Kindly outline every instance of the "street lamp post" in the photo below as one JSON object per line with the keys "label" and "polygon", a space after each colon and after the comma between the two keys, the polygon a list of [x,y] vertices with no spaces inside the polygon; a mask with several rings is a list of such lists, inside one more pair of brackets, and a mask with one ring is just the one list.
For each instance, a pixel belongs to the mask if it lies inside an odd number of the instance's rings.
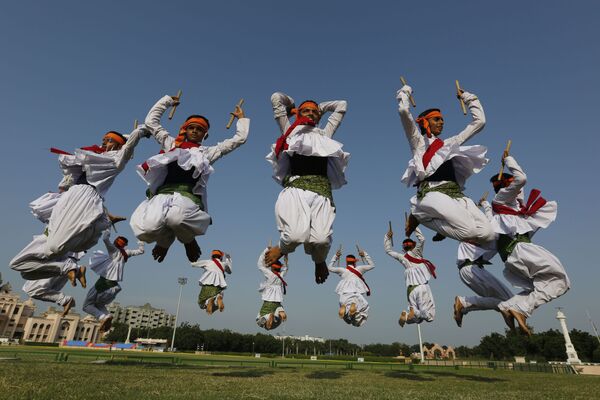
{"label": "street lamp post", "polygon": [[174,344],[176,332],[178,317],[183,286],[187,283],[187,278],[183,277],[179,277],[178,282],[180,286],[180,290],[179,295],[177,307],[173,332],[171,345],[170,347],[170,351],[173,352],[174,350]]}

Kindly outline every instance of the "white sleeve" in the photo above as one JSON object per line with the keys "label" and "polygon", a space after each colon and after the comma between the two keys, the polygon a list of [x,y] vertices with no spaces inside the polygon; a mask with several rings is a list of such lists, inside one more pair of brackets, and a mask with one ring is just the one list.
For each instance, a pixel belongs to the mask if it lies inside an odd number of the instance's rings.
{"label": "white sleeve", "polygon": [[413,155],[416,153],[417,149],[424,146],[424,140],[420,130],[410,111],[409,97],[412,92],[412,87],[405,85],[397,92],[398,110],[402,125]]}
{"label": "white sleeve", "polygon": [[122,147],[119,152],[115,161],[116,169],[120,169],[124,168],[128,161],[132,158],[134,149],[143,135],[146,130],[145,126],[142,125],[137,128],[131,132],[126,142]]}
{"label": "white sleeve", "polygon": [[336,254],[335,253],[327,267],[330,272],[335,273],[339,275],[343,275],[342,274],[345,269],[344,268],[336,267],[335,266],[336,261],[337,263],[338,258]]}
{"label": "white sleeve", "polygon": [[341,123],[343,119],[347,109],[347,102],[343,100],[338,100],[336,101],[331,101],[323,102],[319,104],[319,108],[322,113],[330,112],[332,113],[329,117],[326,125],[323,131],[327,137],[331,138],[334,134]]}
{"label": "white sleeve", "polygon": [[246,142],[249,131],[250,119],[246,118],[240,118],[236,123],[236,132],[233,137],[220,142],[213,146],[208,147],[205,154],[211,164],[212,164],[225,155],[236,149]]}
{"label": "white sleeve", "polygon": [[423,256],[424,250],[425,238],[418,226],[414,231],[417,239],[417,242],[413,251],[412,251],[417,257],[422,258]]}
{"label": "white sleeve", "polygon": [[486,122],[484,111],[480,102],[476,96],[468,92],[464,92],[461,97],[466,106],[468,107],[472,117],[472,122],[460,133],[450,138],[444,140],[445,143],[454,143],[461,145],[483,129]]}
{"label": "white sleeve", "polygon": [[127,249],[126,252],[129,257],[138,256],[144,254],[145,251],[144,246],[144,242],[138,241],[138,248],[136,249]]}
{"label": "white sleeve", "polygon": [[258,259],[257,264],[258,269],[268,278],[270,277],[270,273],[271,273],[270,269],[266,268],[265,265],[265,252],[269,249],[264,249],[266,250],[262,251]]}
{"label": "white sleeve", "polygon": [[404,257],[399,253],[394,251],[392,247],[391,240],[387,235],[384,235],[384,248],[386,253],[393,258],[399,261]]}
{"label": "white sleeve", "polygon": [[505,159],[505,164],[514,178],[510,185],[508,187],[500,189],[494,198],[494,202],[507,205],[514,204],[519,194],[527,181],[527,176],[512,156],[507,156]]}
{"label": "white sleeve", "polygon": [[290,123],[287,113],[288,109],[294,106],[294,100],[289,96],[281,92],[276,92],[272,94],[271,99],[274,115],[274,117],[279,127],[282,134],[284,134],[289,127]]}
{"label": "white sleeve", "polygon": [[151,108],[145,119],[145,126],[151,131],[153,136],[161,146],[163,150],[170,150],[173,146],[175,139],[171,137],[168,131],[161,126],[160,121],[162,116],[167,109],[173,105],[173,100],[171,96],[165,95]]}
{"label": "white sleeve", "polygon": [[191,264],[192,267],[201,268],[206,268],[208,263],[211,260],[197,260],[199,261],[193,262]]}
{"label": "white sleeve", "polygon": [[365,260],[367,263],[367,265],[361,265],[356,268],[359,272],[363,273],[373,269],[374,267],[375,269],[375,265],[371,258],[367,253],[366,251],[364,252],[365,256]]}
{"label": "white sleeve", "polygon": [[489,221],[492,221],[494,219],[493,216],[492,208],[489,202],[485,200],[482,203],[481,201],[481,206],[486,217]]}

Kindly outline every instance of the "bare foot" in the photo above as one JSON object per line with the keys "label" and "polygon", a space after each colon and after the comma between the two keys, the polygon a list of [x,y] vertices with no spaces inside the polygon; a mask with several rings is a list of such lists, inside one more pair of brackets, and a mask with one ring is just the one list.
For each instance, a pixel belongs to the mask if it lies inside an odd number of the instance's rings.
{"label": "bare foot", "polygon": [[280,259],[283,255],[279,247],[277,246],[273,246],[275,247],[270,247],[265,254],[265,263],[268,267],[269,266]]}
{"label": "bare foot", "polygon": [[458,296],[455,297],[454,308],[454,318],[456,323],[458,327],[462,326],[463,315],[462,311],[464,307],[463,306]]}
{"label": "bare foot", "polygon": [[411,307],[409,308],[409,312],[407,316],[407,321],[410,320],[414,319],[415,318],[415,314],[414,309],[415,308]]}
{"label": "bare foot", "polygon": [[343,319],[345,314],[346,308],[346,306],[345,305],[341,305],[338,312],[339,318]]}
{"label": "bare foot", "polygon": [[419,224],[418,220],[411,213],[405,223],[405,234],[407,238],[410,237]]}
{"label": "bare foot", "polygon": [[198,260],[201,254],[201,250],[195,239],[194,238],[191,242],[184,244],[185,249],[187,257],[190,262],[194,262]]}
{"label": "bare foot", "polygon": [[71,298],[63,307],[63,310],[62,317],[65,317],[69,312],[72,307],[75,306],[75,300]]}
{"label": "bare foot", "polygon": [[349,309],[349,315],[352,317],[356,314],[357,310],[357,305],[355,303],[351,303],[351,305]]}
{"label": "bare foot", "polygon": [[285,311],[280,311],[279,313],[279,317],[282,321],[286,321],[287,319],[287,313],[286,315]]}
{"label": "bare foot", "polygon": [[109,330],[112,326],[112,322],[113,318],[112,315],[102,320],[102,322],[100,328],[99,327],[100,332],[105,332]]}
{"label": "bare foot", "polygon": [[155,260],[160,263],[164,260],[168,251],[168,248],[164,248],[156,244],[152,251],[152,255]]}
{"label": "bare foot", "polygon": [[499,310],[506,324],[509,328],[510,330],[514,332],[515,330],[515,325],[514,318],[510,312],[508,311]]}
{"label": "bare foot", "polygon": [[273,323],[274,319],[274,314],[272,313],[270,313],[265,325],[265,326],[267,330],[271,330],[272,328]]}
{"label": "bare foot", "polygon": [[407,314],[406,311],[402,311],[401,315],[398,322],[401,327],[403,327],[406,323],[407,318]]}
{"label": "bare foot", "polygon": [[69,271],[68,270],[67,275],[68,279],[72,286],[75,287],[77,286],[76,282],[77,276],[77,270],[75,269],[73,269]]}
{"label": "bare foot", "polygon": [[329,272],[327,268],[327,264],[325,262],[321,262],[319,263],[315,263],[315,280],[317,284],[321,284],[325,282],[329,274]]}
{"label": "bare foot", "polygon": [[109,213],[107,213],[108,217],[110,221],[113,225],[119,222],[123,221],[127,219],[126,217],[118,216],[113,215]]}
{"label": "bare foot", "polygon": [[218,295],[217,298],[217,305],[220,312],[222,312],[223,311],[225,306],[224,307],[223,297],[222,295]]}
{"label": "bare foot", "polygon": [[532,336],[532,333],[526,323],[526,320],[528,318],[524,315],[512,309],[509,310],[509,311],[511,315],[515,318],[518,324],[521,331],[528,336]]}
{"label": "bare foot", "polygon": [[207,304],[206,307],[206,311],[208,315],[212,315],[214,311],[215,304],[214,303],[214,299],[212,298],[210,299],[209,299]]}
{"label": "bare foot", "polygon": [[83,288],[86,288],[87,284],[86,277],[86,267],[81,265],[77,271],[77,279],[80,283]]}
{"label": "bare foot", "polygon": [[444,240],[446,237],[443,235],[439,233],[435,233],[437,234],[432,238],[432,241],[437,242]]}

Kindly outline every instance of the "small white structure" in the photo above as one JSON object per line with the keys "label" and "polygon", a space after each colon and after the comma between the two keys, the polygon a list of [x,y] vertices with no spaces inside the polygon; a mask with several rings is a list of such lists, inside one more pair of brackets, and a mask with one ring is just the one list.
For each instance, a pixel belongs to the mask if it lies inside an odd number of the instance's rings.
{"label": "small white structure", "polygon": [[564,336],[567,356],[567,363],[572,364],[582,364],[578,357],[577,353],[570,339],[567,327],[566,320],[566,316],[559,307],[558,309],[556,317],[559,321]]}
{"label": "small white structure", "polygon": [[167,346],[167,340],[165,339],[141,338],[139,338],[134,341],[138,344],[138,348],[142,347],[142,350],[164,352]]}

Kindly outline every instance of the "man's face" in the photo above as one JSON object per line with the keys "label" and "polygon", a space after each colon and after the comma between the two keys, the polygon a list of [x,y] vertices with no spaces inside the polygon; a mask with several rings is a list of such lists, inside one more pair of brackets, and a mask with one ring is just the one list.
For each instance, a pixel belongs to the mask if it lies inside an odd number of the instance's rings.
{"label": "man's face", "polygon": [[205,136],[206,136],[207,130],[207,129],[202,126],[201,125],[192,123],[193,124],[188,125],[185,131],[187,140],[194,143],[201,143]]}
{"label": "man's face", "polygon": [[317,124],[320,120],[321,116],[319,111],[315,109],[306,107],[305,108],[301,108],[299,111],[300,116],[308,118]]}
{"label": "man's face", "polygon": [[436,136],[440,135],[443,129],[444,123],[444,119],[441,117],[433,117],[427,119],[429,126],[432,135]]}
{"label": "man's face", "polygon": [[102,147],[107,151],[119,150],[122,146],[123,145],[117,142],[113,139],[114,138],[104,136],[102,140]]}

